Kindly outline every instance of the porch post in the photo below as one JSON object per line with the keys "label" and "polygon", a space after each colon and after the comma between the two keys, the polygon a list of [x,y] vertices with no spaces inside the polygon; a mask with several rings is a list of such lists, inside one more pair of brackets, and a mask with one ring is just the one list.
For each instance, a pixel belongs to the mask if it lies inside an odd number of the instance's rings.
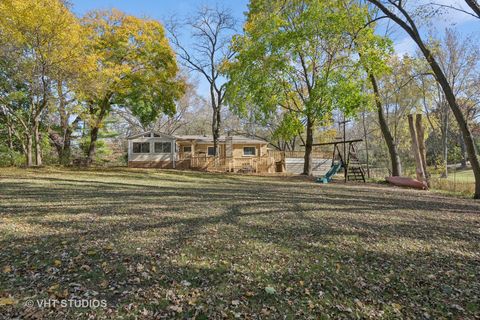
{"label": "porch post", "polygon": [[172,148],[171,153],[172,151],[173,168],[174,170],[176,167],[176,148],[177,150],[176,140],[174,139],[172,143]]}

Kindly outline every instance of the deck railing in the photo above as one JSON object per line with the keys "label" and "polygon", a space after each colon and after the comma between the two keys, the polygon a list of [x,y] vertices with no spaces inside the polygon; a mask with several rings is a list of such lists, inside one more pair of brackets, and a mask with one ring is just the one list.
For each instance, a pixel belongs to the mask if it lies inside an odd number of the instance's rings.
{"label": "deck railing", "polygon": [[275,172],[275,161],[271,156],[251,157],[240,157],[242,158],[229,157],[196,156],[191,156],[190,159],[190,168],[195,169],[208,171],[229,172],[258,173],[262,173]]}
{"label": "deck railing", "polygon": [[[285,151],[269,150],[268,153],[262,156],[242,157],[219,157],[209,156],[205,154],[197,154],[193,155],[187,154],[180,154],[177,156],[178,166],[185,169],[189,168],[193,169],[209,171],[226,172],[263,173],[285,172],[285,159],[292,158],[304,159],[304,151]],[[327,152],[314,151],[311,156],[315,159],[330,159],[332,155]]]}

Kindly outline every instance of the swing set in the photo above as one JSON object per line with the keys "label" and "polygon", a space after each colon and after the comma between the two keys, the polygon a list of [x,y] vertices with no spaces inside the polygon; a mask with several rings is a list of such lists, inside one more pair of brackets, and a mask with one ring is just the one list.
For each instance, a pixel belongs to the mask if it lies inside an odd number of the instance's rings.
{"label": "swing set", "polygon": [[[357,155],[355,144],[364,140],[362,139],[355,139],[353,140],[345,140],[323,143],[314,144],[311,146],[320,146],[333,145],[333,151],[331,168],[323,178],[319,178],[318,182],[326,183],[330,182],[332,177],[342,168],[344,169],[344,181],[361,181],[366,182],[364,170]],[[342,151],[339,146],[344,146]]]}

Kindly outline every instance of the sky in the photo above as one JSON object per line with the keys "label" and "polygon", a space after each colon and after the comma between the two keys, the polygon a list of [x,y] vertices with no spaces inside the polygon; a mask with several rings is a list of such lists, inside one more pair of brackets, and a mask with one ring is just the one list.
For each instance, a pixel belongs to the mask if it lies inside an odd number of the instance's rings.
{"label": "sky", "polygon": [[105,9],[116,8],[131,14],[141,17],[145,16],[161,20],[167,19],[173,16],[182,17],[194,13],[197,8],[203,5],[214,6],[218,5],[230,9],[235,17],[240,20],[243,20],[243,13],[247,10],[248,0],[233,0],[229,1],[209,0],[121,0],[70,0],[73,5],[73,11],[77,14],[81,15],[90,10],[95,9]]}
{"label": "sky", "polygon": [[[80,16],[92,9],[108,9],[115,8],[136,16],[154,18],[161,21],[165,21],[172,17],[180,19],[195,13],[196,10],[203,5],[213,6],[217,5],[231,10],[231,12],[241,25],[244,20],[244,14],[247,10],[248,0],[135,0],[70,0],[73,5],[73,11]],[[432,30],[437,36],[441,36],[444,32],[445,28],[455,28],[461,36],[474,35],[474,37],[480,45],[480,20],[463,13],[452,11],[448,11],[442,15],[431,20],[428,25],[423,26],[422,30]],[[394,43],[397,55],[412,54],[417,50],[415,43],[401,30],[395,27],[390,35]],[[468,8],[462,0],[436,0],[436,2],[445,5],[461,6],[464,10]],[[207,91],[207,84],[199,78],[199,94]],[[417,3],[417,0],[412,3]]]}

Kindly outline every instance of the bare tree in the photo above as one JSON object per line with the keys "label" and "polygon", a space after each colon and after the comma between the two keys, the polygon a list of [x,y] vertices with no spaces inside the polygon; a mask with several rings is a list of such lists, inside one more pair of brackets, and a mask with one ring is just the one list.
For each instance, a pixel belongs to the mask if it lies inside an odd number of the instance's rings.
{"label": "bare tree", "polygon": [[478,158],[475,143],[470,129],[463,113],[458,103],[453,89],[439,63],[435,54],[428,46],[424,40],[412,16],[405,7],[404,1],[400,0],[367,0],[376,7],[397,24],[409,35],[419,48],[430,66],[435,77],[440,86],[441,86],[451,110],[455,117],[463,136],[463,138],[475,178],[475,190],[474,199],[480,199],[480,162]]}
{"label": "bare tree", "polygon": [[176,101],[176,112],[173,116],[167,115],[161,115],[154,122],[144,125],[137,116],[135,116],[129,108],[123,108],[117,107],[112,111],[121,118],[126,124],[128,134],[151,130],[168,134],[180,133],[188,132],[188,127],[197,125],[198,124],[193,122],[201,122],[198,113],[205,104],[204,99],[197,94],[197,84],[186,77],[186,74],[183,73],[178,77],[185,82],[185,91],[182,97]]}
{"label": "bare tree", "polygon": [[474,17],[480,19],[480,3],[476,0],[465,0],[465,2],[470,8],[473,12],[469,11],[461,6],[435,2],[431,2],[426,5],[432,5],[441,8],[449,9],[461,12]]}
{"label": "bare tree", "polygon": [[[480,94],[480,89],[477,84],[479,66],[480,50],[472,37],[467,37],[462,40],[459,34],[451,29],[447,29],[443,40],[439,47],[438,58],[439,63],[443,70],[448,80],[457,99],[459,105],[463,112],[467,122],[474,122],[467,106],[475,106],[474,98]],[[460,134],[458,138],[462,153],[462,167],[465,168],[467,159],[465,142]],[[445,125],[448,126],[448,112],[445,112]]]}
{"label": "bare tree", "polygon": [[[220,136],[221,120],[221,111],[224,104],[225,90],[225,80],[222,76],[221,71],[222,64],[232,58],[234,54],[230,49],[230,41],[235,30],[236,22],[229,10],[217,8],[201,7],[196,14],[182,23],[171,22],[167,27],[171,37],[171,41],[177,52],[180,62],[191,71],[199,73],[209,84],[209,93],[210,103],[212,110],[212,132],[214,144],[214,153],[218,155],[218,141]],[[180,27],[182,27],[190,30],[190,39],[192,44],[188,46],[181,40]]]}

